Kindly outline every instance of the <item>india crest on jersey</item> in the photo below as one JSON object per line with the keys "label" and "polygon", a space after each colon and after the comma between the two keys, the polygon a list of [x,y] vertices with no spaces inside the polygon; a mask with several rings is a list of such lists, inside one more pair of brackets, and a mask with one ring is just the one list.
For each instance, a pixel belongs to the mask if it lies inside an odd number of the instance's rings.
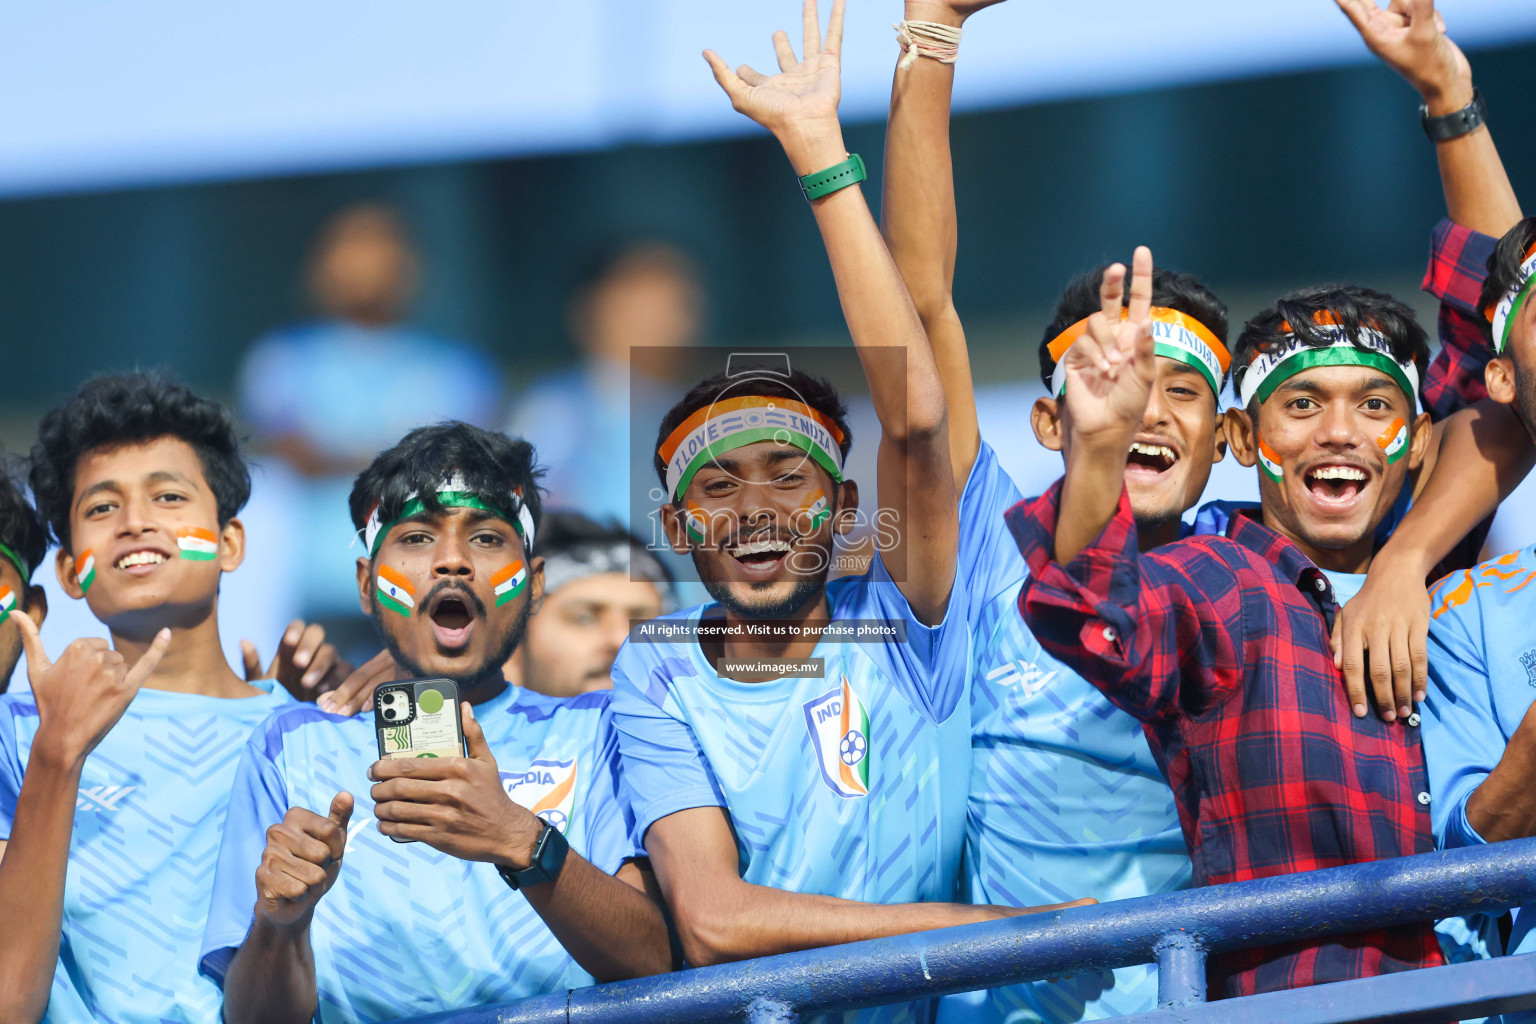
{"label": "india crest on jersey", "polygon": [[1406,452],[1408,445],[1408,432],[1405,421],[1401,418],[1396,418],[1386,430],[1378,437],[1377,442],[1386,455],[1389,464],[1395,463]]}
{"label": "india crest on jersey", "polygon": [[75,573],[82,591],[86,593],[95,580],[96,572],[94,555],[92,549],[86,549],[75,561]]}
{"label": "india crest on jersey", "polygon": [[578,767],[577,760],[534,760],[524,772],[500,772],[507,795],[516,803],[527,808],[544,821],[563,832],[567,832],[572,814]]}
{"label": "india crest on jersey", "polygon": [[14,594],[8,586],[0,586],[0,623],[4,622],[15,608],[17,602]]}
{"label": "india crest on jersey", "polygon": [[216,557],[218,546],[218,539],[212,531],[198,527],[183,527],[177,529],[176,536],[181,559],[198,561],[211,561]]}
{"label": "india crest on jersey", "polygon": [[515,599],[525,588],[528,576],[525,564],[520,558],[496,572],[491,578],[496,598],[496,606],[499,607]]}
{"label": "india crest on jersey", "polygon": [[1276,483],[1282,482],[1283,476],[1283,469],[1279,457],[1264,441],[1260,440],[1258,446],[1259,465],[1263,473],[1271,480]]}
{"label": "india crest on jersey", "polygon": [[870,723],[866,707],[844,675],[840,686],[803,705],[807,726],[824,780],[834,793],[845,798],[867,797],[869,791]]}
{"label": "india crest on jersey", "polygon": [[414,606],[414,589],[407,578],[398,571],[382,564],[378,566],[376,581],[378,598],[383,605],[403,616],[409,617]]}

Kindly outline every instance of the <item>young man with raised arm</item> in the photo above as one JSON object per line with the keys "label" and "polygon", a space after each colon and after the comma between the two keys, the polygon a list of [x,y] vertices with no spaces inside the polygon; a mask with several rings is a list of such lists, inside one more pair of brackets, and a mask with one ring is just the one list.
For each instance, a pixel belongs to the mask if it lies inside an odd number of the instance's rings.
{"label": "young man with raised arm", "polygon": [[[1536,835],[1536,802],[1530,782],[1536,761],[1536,638],[1529,626],[1536,608],[1536,547],[1526,547],[1445,578],[1430,592],[1429,687],[1424,706],[1424,748],[1430,776],[1436,836],[1441,845],[1450,849]],[[1491,255],[1481,304],[1491,318],[1492,358],[1485,371],[1490,399],[1508,407],[1527,431],[1536,434],[1536,262],[1536,218],[1526,218],[1504,235]],[[1507,952],[1524,953],[1536,950],[1536,909],[1525,907],[1516,910]],[[1495,953],[1502,947],[1494,921],[1483,918],[1482,938]],[[1536,1020],[1536,1014],[1505,1015],[1505,1022]]]}
{"label": "young man with raised arm", "polygon": [[[954,904],[963,837],[969,742],[966,702],[968,636],[963,614],[965,565],[957,572],[957,515],[942,384],[912,304],[861,193],[862,165],[849,161],[837,116],[843,2],[836,0],[824,45],[813,1],[804,6],[804,57],[797,60],[783,32],[774,37],[781,73],[770,77],[744,67],[734,74],[712,51],[705,54],[734,106],[774,133],[807,191],[881,424],[877,505],[895,515],[899,535],[864,576],[827,582],[835,536],[848,531],[860,490],[841,472],[850,442],[841,400],[829,384],[803,373],[759,374],[746,386],[724,373],[700,383],[665,417],[658,434],[657,470],[671,500],[661,511],[675,547],[691,556],[715,602],[656,620],[689,632],[679,643],[627,642],[614,666],[615,708],[636,823],[674,917],[687,963],[702,965],[1001,917],[1021,910]],[[721,669],[725,660],[819,659],[821,673],[772,677]],[[903,638],[859,644],[823,634],[861,620],[897,627]],[[849,1014],[853,1019],[927,1020],[932,1000]],[[809,633],[754,643],[753,630]]]}
{"label": "young man with raised arm", "polygon": [[[1260,467],[1260,510],[1233,515],[1225,536],[1193,536],[1142,554],[1123,482],[1127,448],[1142,416],[1156,367],[1150,326],[1151,254],[1137,250],[1128,320],[1120,324],[1124,268],[1106,274],[1102,308],[1064,359],[1071,434],[1065,478],[1045,495],[1011,509],[1007,521],[1032,572],[1018,598],[1022,615],[1044,645],[1147,726],[1154,751],[1174,791],[1197,885],[1214,884],[1412,854],[1431,850],[1428,794],[1418,730],[1354,715],[1331,657],[1328,631],[1341,596],[1357,588],[1372,555],[1375,534],[1432,439],[1427,414],[1417,412],[1418,379],[1428,360],[1426,337],[1405,305],[1359,287],[1311,289],[1285,296],[1246,325],[1232,357],[1241,406],[1229,414],[1228,441],[1239,462]],[[1209,967],[1214,994],[1232,996],[1366,976],[1442,963],[1432,924],[1417,925],[1218,956]]]}
{"label": "young man with raised arm", "polygon": [[619,794],[618,753],[606,692],[559,699],[508,686],[501,673],[543,596],[542,561],[533,555],[540,508],[532,446],[464,424],[446,423],[414,430],[359,474],[350,497],[351,515],[365,545],[356,567],[359,596],[397,666],[394,679],[448,677],[459,687],[469,756],[380,761],[372,709],[346,718],[303,704],[273,715],[253,733],[241,756],[220,854],[200,966],[224,987],[227,1024],[378,1021],[497,1002],[670,969],[671,955],[662,909],[648,894],[648,872],[630,842],[631,817]]}
{"label": "young man with raised arm", "polygon": [[[920,315],[945,382],[962,536],[984,552],[967,587],[975,653],[971,670],[972,754],[963,895],[972,902],[1026,905],[1084,895],[1107,901],[1172,891],[1187,885],[1191,872],[1172,793],[1161,775],[1139,721],[1117,708],[1089,682],[1045,652],[1017,614],[1016,597],[1027,571],[1007,531],[1002,514],[1022,497],[979,432],[963,328],[950,296],[958,242],[948,137],[954,51],[942,48],[969,14],[988,3],[910,0],[899,32],[904,52],[897,65],[887,137],[882,227]],[[1124,477],[1143,551],[1179,537],[1182,514],[1198,502],[1212,468],[1225,452],[1219,396],[1227,373],[1227,311],[1218,298],[1191,276],[1156,270],[1153,278],[1158,378],[1131,446]],[[1074,1021],[1152,1010],[1158,997],[1156,967],[1147,965],[950,997],[940,1013],[948,1019]],[[1037,441],[1058,452],[1070,437],[1069,411],[1061,399],[1061,359],[1100,304],[1102,269],[1070,283],[1040,346],[1041,379],[1050,390],[1032,412]]]}
{"label": "young man with raised arm", "polygon": [[229,416],[221,407],[161,378],[137,374],[95,378],[43,418],[31,462],[31,491],[59,547],[55,567],[62,587],[107,626],[113,640],[78,639],[52,661],[28,616],[14,610],[9,617],[25,638],[31,691],[0,697],[0,938],[0,1020],[29,1022],[217,1022],[219,992],[196,972],[196,956],[207,909],[216,852],[240,745],[256,724],[290,698],[270,681],[250,685],[232,671],[221,648],[218,595],[222,577],[242,564],[245,531],[236,517],[249,494],[249,478]]}

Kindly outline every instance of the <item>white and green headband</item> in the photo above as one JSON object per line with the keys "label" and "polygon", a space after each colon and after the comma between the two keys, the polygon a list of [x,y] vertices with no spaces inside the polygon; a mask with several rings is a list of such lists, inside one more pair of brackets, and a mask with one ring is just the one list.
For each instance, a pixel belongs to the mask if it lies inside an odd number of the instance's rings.
{"label": "white and green headband", "polygon": [[[1192,316],[1171,308],[1154,306],[1150,310],[1151,327],[1156,355],[1187,364],[1204,376],[1219,400],[1230,357],[1225,347],[1210,329]],[[1085,333],[1090,318],[1084,318],[1068,327],[1047,345],[1047,350],[1055,365],[1051,382],[1051,394],[1059,399],[1064,394],[1066,381],[1064,359],[1067,352]],[[1121,309],[1121,321],[1128,319],[1129,310]]]}
{"label": "white and green headband", "polygon": [[1313,327],[1316,333],[1331,340],[1330,344],[1320,346],[1308,344],[1294,334],[1289,334],[1287,341],[1276,349],[1258,354],[1244,373],[1239,392],[1240,407],[1247,408],[1255,398],[1261,403],[1267,400],[1280,383],[1299,373],[1316,367],[1356,365],[1375,368],[1389,376],[1406,394],[1413,409],[1418,409],[1419,374],[1412,361],[1400,362],[1393,356],[1390,342],[1379,330],[1361,327],[1352,341],[1342,324],[1319,322]]}
{"label": "white and green headband", "polygon": [[1533,247],[1527,254],[1518,271],[1515,280],[1506,294],[1494,308],[1491,315],[1493,344],[1496,354],[1502,354],[1508,344],[1512,326],[1536,286],[1536,247]]}
{"label": "white and green headband", "polygon": [[746,396],[718,401],[696,411],[675,428],[657,451],[666,466],[666,487],[674,502],[679,500],[698,470],[724,453],[766,439],[803,450],[837,482],[843,481],[841,447],[844,432],[829,417],[797,400],[780,397]]}
{"label": "white and green headband", "polygon": [[[485,502],[470,489],[461,472],[455,472],[452,476],[442,482],[437,491],[438,503],[443,507],[458,507],[473,508],[488,512],[510,523],[521,536],[531,552],[533,546],[535,530],[532,514],[518,489],[513,491],[516,508],[515,515],[509,515],[504,511]],[[370,558],[376,555],[383,538],[398,523],[426,511],[426,505],[417,492],[411,492],[397,515],[387,523],[381,523],[379,512],[380,505],[376,501],[370,512],[363,533],[364,544]]]}

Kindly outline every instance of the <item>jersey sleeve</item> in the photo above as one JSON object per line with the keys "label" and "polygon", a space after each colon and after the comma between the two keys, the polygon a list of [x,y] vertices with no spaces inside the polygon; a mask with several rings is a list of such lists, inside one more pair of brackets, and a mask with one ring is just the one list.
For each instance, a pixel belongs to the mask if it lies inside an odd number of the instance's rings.
{"label": "jersey sleeve", "polygon": [[622,764],[622,790],[634,812],[633,839],[635,846],[644,850],[644,836],[652,824],[665,816],[694,807],[727,807],[727,801],[690,726],[681,716],[674,701],[669,698],[668,681],[671,674],[689,674],[694,670],[686,660],[655,656],[652,652],[636,653],[639,645],[627,640],[611,670],[614,685],[613,710]]}
{"label": "jersey sleeve", "polygon": [[[1483,845],[1484,840],[1467,820],[1466,805],[1471,795],[1496,766],[1509,741],[1499,726],[1493,703],[1493,692],[1481,639],[1481,617],[1476,599],[1433,616],[1428,635],[1429,681],[1422,709],[1422,742],[1433,803],[1431,809],[1432,828],[1438,845],[1443,848]],[[1458,573],[1435,587],[1433,604],[1447,587],[1453,587],[1470,573]]]}
{"label": "jersey sleeve", "polygon": [[1026,569],[1004,521],[1005,512],[1023,498],[1011,477],[1003,470],[992,447],[983,441],[960,499],[959,514],[960,535],[955,576],[965,582],[965,620],[974,625],[984,610],[1004,589],[1016,590]]}
{"label": "jersey sleeve", "polygon": [[943,620],[932,627],[919,620],[877,552],[865,582],[847,585],[860,587],[859,595],[865,603],[863,609],[834,610],[833,617],[865,619],[899,628],[905,638],[869,646],[870,652],[891,663],[888,667],[895,678],[910,683],[918,703],[934,722],[946,721],[964,698],[970,676],[971,622],[968,618],[972,603],[970,580],[958,568]]}
{"label": "jersey sleeve", "polygon": [[13,700],[0,698],[0,843],[9,841],[22,783],[24,769],[19,754]]}
{"label": "jersey sleeve", "polygon": [[212,888],[211,902],[199,959],[199,971],[222,987],[227,968],[252,925],[256,900],[255,874],[266,846],[265,830],[281,821],[288,810],[287,788],[276,760],[281,751],[281,732],[272,718],[256,730],[242,751],[230,797]]}
{"label": "jersey sleeve", "polygon": [[594,772],[587,796],[584,834],[587,838],[586,859],[605,873],[613,874],[627,861],[645,855],[635,842],[634,814],[622,784],[619,741],[611,705],[601,712],[595,744]]}

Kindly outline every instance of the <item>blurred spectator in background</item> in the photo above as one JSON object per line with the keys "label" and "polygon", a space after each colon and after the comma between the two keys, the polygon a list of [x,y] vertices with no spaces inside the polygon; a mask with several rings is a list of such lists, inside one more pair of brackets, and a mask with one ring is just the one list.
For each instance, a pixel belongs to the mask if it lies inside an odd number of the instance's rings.
{"label": "blurred spectator in background", "polygon": [[409,326],[404,322],[418,285],[421,263],[396,213],[383,206],[364,203],[342,209],[321,230],[307,268],[307,286],[320,318],[277,330],[257,342],[245,359],[238,382],[239,410],[257,446],[274,453],[303,480],[273,480],[273,486],[296,484],[282,535],[293,539],[299,596],[294,612],[324,625],[344,651],[350,637],[369,638],[366,620],[358,610],[353,565],[359,551],[348,543],[352,530],[345,503],[354,475],[411,428],[453,418],[492,429],[501,415],[502,383],[498,364],[471,346]]}
{"label": "blurred spectator in background", "polygon": [[[508,432],[532,442],[548,472],[549,503],[581,508],[597,516],[628,519],[631,508],[630,479],[652,485],[649,447],[654,426],[676,398],[670,383],[645,377],[631,380],[630,348],[691,346],[697,342],[703,316],[704,296],[696,265],[686,254],[671,245],[650,241],[607,249],[586,269],[571,297],[567,317],[568,330],[582,358],[580,365],[537,381],[517,402]],[[630,422],[646,424],[642,461],[633,466]],[[655,503],[642,496],[640,505],[648,509]]]}
{"label": "blurred spectator in background", "polygon": [[611,688],[610,668],[634,621],[650,620],[677,607],[672,575],[642,541],[616,522],[600,523],[571,510],[546,511],[540,526],[537,551],[545,560],[545,598],[539,613],[530,617],[524,641],[503,668],[509,682],[552,697],[568,697],[595,690]]}

